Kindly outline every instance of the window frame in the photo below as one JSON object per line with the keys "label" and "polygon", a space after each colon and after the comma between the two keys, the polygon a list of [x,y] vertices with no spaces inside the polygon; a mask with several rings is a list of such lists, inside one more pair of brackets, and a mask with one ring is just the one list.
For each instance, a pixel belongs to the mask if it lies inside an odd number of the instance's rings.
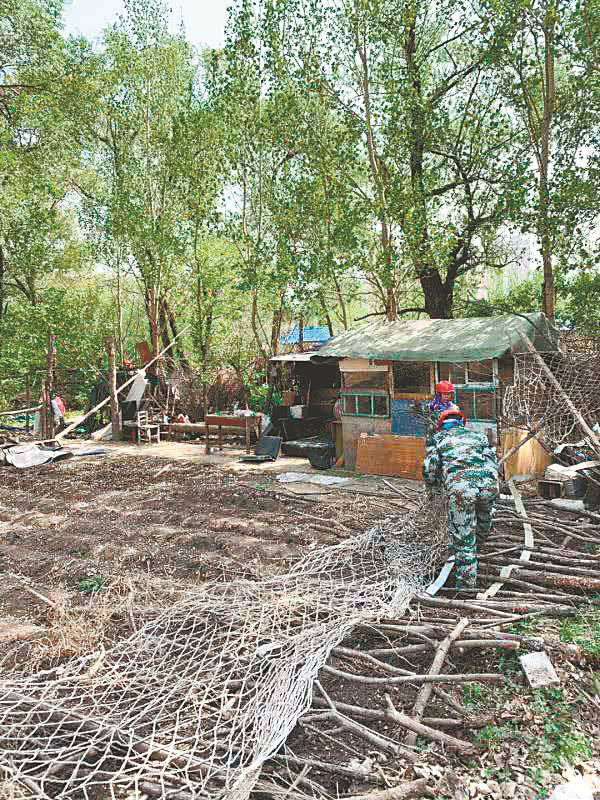
{"label": "window frame", "polygon": [[[368,392],[370,391],[344,391],[341,393],[342,403],[342,416],[385,419],[390,417],[390,410],[391,406],[389,393],[378,391]],[[382,398],[386,400],[387,413],[383,414],[375,414],[375,398]],[[363,398],[368,397],[370,401],[370,413],[363,413],[358,410],[358,400],[359,396]],[[349,412],[344,409],[346,409],[345,398],[354,398],[354,412]]]}

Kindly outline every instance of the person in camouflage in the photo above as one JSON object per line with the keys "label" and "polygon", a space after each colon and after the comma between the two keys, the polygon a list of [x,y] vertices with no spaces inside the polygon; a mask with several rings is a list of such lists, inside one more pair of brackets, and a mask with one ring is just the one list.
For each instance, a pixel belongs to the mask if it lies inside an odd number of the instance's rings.
{"label": "person in camouflage", "polygon": [[455,557],[456,577],[456,588],[475,588],[477,577],[477,543],[482,541],[491,531],[494,507],[498,494],[498,470],[496,454],[484,435],[465,428],[465,418],[460,410],[449,409],[440,415],[436,431],[427,447],[423,470],[423,475],[429,494],[443,486],[448,497],[448,525],[450,537],[449,552]]}

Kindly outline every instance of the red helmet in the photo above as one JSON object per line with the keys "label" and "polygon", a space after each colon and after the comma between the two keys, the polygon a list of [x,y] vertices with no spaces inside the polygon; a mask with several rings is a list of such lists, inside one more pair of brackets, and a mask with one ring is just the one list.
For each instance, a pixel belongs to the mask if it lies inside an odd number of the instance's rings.
{"label": "red helmet", "polygon": [[454,393],[455,388],[453,384],[449,381],[444,380],[435,385],[435,391],[440,394],[445,393]]}
{"label": "red helmet", "polygon": [[466,422],[466,418],[463,412],[460,409],[457,408],[453,409],[448,409],[442,412],[438,418],[437,427],[438,431],[442,429],[443,423],[450,419],[457,419],[461,421],[464,427]]}

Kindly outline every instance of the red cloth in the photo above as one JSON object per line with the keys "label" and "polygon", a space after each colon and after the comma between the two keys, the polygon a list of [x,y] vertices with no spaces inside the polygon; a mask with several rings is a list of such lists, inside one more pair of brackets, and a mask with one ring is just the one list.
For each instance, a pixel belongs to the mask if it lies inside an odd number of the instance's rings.
{"label": "red cloth", "polygon": [[66,407],[64,402],[60,396],[58,394],[54,399],[54,400],[61,414],[64,418],[66,411]]}

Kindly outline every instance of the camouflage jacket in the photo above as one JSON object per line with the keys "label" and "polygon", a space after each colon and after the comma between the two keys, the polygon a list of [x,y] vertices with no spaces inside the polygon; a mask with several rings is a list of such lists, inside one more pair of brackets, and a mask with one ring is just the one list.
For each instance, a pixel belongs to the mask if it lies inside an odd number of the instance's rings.
{"label": "camouflage jacket", "polygon": [[495,450],[490,446],[487,439],[484,435],[462,427],[455,427],[448,431],[443,430],[433,435],[428,443],[423,469],[423,477],[428,487],[435,487],[443,483],[447,491],[458,490],[463,484],[492,486],[497,485],[498,466]]}

